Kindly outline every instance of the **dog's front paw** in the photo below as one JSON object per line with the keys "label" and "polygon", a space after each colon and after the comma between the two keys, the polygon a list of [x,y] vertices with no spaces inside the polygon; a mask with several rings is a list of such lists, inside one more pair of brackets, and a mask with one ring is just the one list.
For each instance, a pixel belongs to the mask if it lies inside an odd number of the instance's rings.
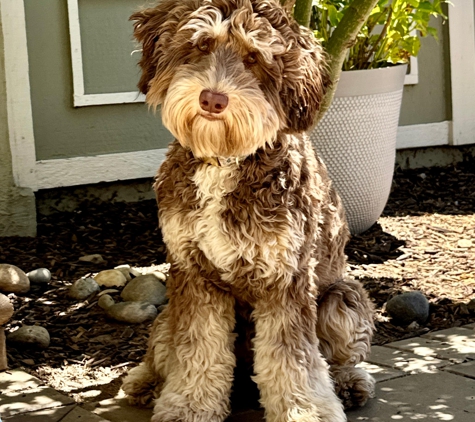
{"label": "dog's front paw", "polygon": [[369,398],[374,397],[375,386],[375,382],[374,378],[361,368],[351,367],[342,367],[337,371],[333,372],[335,383],[335,391],[340,398],[346,410],[353,408],[364,406]]}
{"label": "dog's front paw", "polygon": [[178,394],[168,393],[163,395],[156,401],[151,422],[223,422],[229,413],[228,408],[221,403],[216,403],[215,408],[208,408],[202,403],[190,403],[186,398]]}

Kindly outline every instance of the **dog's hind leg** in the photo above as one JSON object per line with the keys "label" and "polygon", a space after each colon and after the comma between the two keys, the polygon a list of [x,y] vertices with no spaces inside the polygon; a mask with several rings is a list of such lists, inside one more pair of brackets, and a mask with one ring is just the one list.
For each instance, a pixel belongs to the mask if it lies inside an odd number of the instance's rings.
{"label": "dog's hind leg", "polygon": [[146,406],[151,404],[152,400],[158,398],[167,374],[169,361],[168,357],[172,343],[172,338],[168,321],[169,317],[168,307],[166,307],[154,321],[149,340],[148,349],[143,362],[138,366],[129,371],[122,384],[122,388],[127,395],[131,404],[139,406]]}
{"label": "dog's hind leg", "polygon": [[330,371],[335,383],[335,389],[346,409],[364,405],[368,399],[374,396],[374,379],[364,370],[354,366],[361,362],[369,355],[371,338],[374,329],[373,314],[373,307],[365,291],[360,283],[350,278],[338,281],[329,287],[318,300],[317,336],[320,342],[320,351],[330,365]]}

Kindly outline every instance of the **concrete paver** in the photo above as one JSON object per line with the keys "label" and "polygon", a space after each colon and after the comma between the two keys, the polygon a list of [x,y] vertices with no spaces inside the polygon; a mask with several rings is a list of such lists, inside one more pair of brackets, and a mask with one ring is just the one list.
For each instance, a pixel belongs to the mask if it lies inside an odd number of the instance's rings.
{"label": "concrete paver", "polygon": [[0,404],[0,416],[5,417],[12,416],[17,414],[31,412],[43,409],[58,407],[70,404],[74,404],[74,401],[70,398],[61,394],[53,389],[48,387],[38,387],[40,388],[31,389],[24,392],[20,391],[2,393]]}
{"label": "concrete paver", "polygon": [[23,371],[19,370],[13,370],[6,372],[0,372],[0,393],[3,393],[17,391],[23,391],[31,388],[35,388],[44,384],[37,378]]}
{"label": "concrete paver", "polygon": [[363,369],[367,372],[372,375],[374,379],[378,382],[396,378],[408,375],[407,374],[397,369],[390,368],[367,362],[362,362],[356,366]]}
{"label": "concrete paver", "polygon": [[350,422],[371,421],[387,422],[395,420],[410,421],[422,419],[427,420],[453,421],[460,422],[473,422],[475,418],[475,380],[463,377],[446,372],[440,372],[434,374],[426,373],[418,374],[383,382],[377,384],[376,398],[369,401],[365,407],[347,413]]}
{"label": "concrete paver", "polygon": [[459,341],[461,336],[454,338],[448,338],[443,341],[420,337],[412,338],[391,343],[385,346],[392,348],[409,351],[417,355],[424,356],[432,356],[441,359],[445,359],[457,363],[461,363],[467,360],[475,360],[475,344]]}
{"label": "concrete paver", "polygon": [[19,414],[9,417],[3,419],[4,422],[61,422],[66,415],[71,412],[77,405],[69,405],[64,407],[43,409],[37,411]]}
{"label": "concrete paver", "polygon": [[371,350],[371,355],[367,358],[367,362],[378,365],[386,366],[397,369],[406,373],[414,373],[435,372],[439,368],[450,364],[450,362],[436,358],[432,356],[420,356],[408,351],[392,349],[392,348],[381,346],[373,346]]}
{"label": "concrete paver", "polygon": [[93,413],[111,422],[150,422],[152,415],[152,408],[142,408],[129,405],[126,398],[114,398],[112,399],[104,400],[98,403],[97,407],[93,411]]}
{"label": "concrete paver", "polygon": [[463,363],[449,366],[449,367],[444,368],[444,370],[455,374],[473,378],[475,379],[475,361],[470,361]]}
{"label": "concrete paver", "polygon": [[[371,355],[366,362],[359,365],[373,375],[377,381],[377,396],[364,407],[347,413],[349,422],[371,421],[387,422],[395,420],[411,421],[420,419],[465,422],[474,422],[475,415],[475,323],[469,325],[427,334],[423,336],[391,343],[384,346],[374,346]],[[153,410],[129,406],[122,393],[115,398],[78,407],[71,399],[48,387],[42,385],[40,380],[22,371],[15,370],[0,373],[0,415],[5,422],[150,422]],[[263,422],[263,410],[245,410],[250,408],[244,405],[244,410],[230,416],[226,422]]]}

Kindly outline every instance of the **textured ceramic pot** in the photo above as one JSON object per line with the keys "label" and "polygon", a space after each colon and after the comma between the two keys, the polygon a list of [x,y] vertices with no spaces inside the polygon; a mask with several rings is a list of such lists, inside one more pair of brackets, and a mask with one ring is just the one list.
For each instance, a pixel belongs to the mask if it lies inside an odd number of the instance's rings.
{"label": "textured ceramic pot", "polygon": [[329,174],[343,201],[351,233],[357,234],[366,230],[374,224],[380,216],[386,204],[390,191],[394,168],[396,148],[396,139],[404,82],[407,66],[401,65],[388,68],[342,72],[332,104],[320,123],[310,134],[310,138],[317,153],[327,165]]}

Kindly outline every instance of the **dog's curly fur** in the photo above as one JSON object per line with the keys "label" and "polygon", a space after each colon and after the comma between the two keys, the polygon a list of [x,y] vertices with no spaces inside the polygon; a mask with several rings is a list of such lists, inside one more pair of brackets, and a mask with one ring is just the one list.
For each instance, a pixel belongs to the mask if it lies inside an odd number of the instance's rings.
{"label": "dog's curly fur", "polygon": [[[360,283],[344,278],[345,264],[344,248],[348,232],[341,204],[329,181],[325,167],[315,155],[304,132],[312,126],[328,82],[323,51],[310,32],[298,26],[274,0],[163,0],[156,6],[134,14],[135,36],[143,47],[139,87],[153,108],[160,106],[164,123],[176,137],[157,175],[155,185],[160,223],[171,266],[168,284],[169,304],[154,322],[145,361],[130,371],[122,387],[134,403],[144,404],[156,398],[152,421],[222,422],[229,413],[235,356],[236,318],[254,333],[252,343],[254,378],[269,422],[338,422],[347,420],[335,390],[347,407],[364,404],[372,394],[375,381],[363,371],[354,367],[368,355],[373,328],[372,307]],[[200,94],[205,91],[227,98],[221,110],[207,110],[200,105]]]}

